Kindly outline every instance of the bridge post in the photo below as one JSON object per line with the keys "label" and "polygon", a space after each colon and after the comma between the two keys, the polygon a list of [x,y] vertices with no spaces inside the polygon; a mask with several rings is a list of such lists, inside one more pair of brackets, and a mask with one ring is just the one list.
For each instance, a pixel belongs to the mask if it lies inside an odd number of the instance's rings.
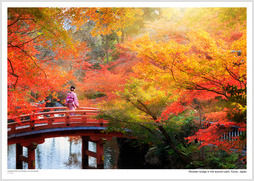
{"label": "bridge post", "polygon": [[23,169],[23,162],[20,158],[21,155],[22,157],[23,153],[23,148],[20,143],[17,143],[16,146],[16,169]]}
{"label": "bridge post", "polygon": [[96,142],[96,146],[97,162],[97,168],[99,169],[103,169],[104,167],[104,155],[103,142],[104,141],[100,140]]}
{"label": "bridge post", "polygon": [[66,112],[65,118],[65,122],[66,126],[69,126],[70,124],[70,113],[68,112]]}
{"label": "bridge post", "polygon": [[87,153],[88,149],[88,147],[89,137],[85,136],[82,136],[82,169],[86,169],[89,168],[89,162]]}
{"label": "bridge post", "polygon": [[[98,169],[103,169],[104,167],[104,155],[103,140],[101,138],[97,137],[82,136],[82,169],[86,169],[90,168],[89,164],[89,160],[88,157],[91,156],[96,158],[97,162],[97,164],[96,164]],[[96,143],[96,153],[94,152],[89,151],[89,146],[88,148],[89,142],[90,141]]]}
{"label": "bridge post", "polygon": [[37,148],[37,144],[36,143],[32,143],[27,147],[28,149],[28,169],[35,169],[35,149]]}

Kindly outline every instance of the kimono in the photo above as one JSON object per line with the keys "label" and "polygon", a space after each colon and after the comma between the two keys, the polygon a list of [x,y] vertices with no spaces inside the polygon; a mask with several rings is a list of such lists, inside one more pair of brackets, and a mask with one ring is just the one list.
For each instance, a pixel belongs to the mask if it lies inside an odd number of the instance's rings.
{"label": "kimono", "polygon": [[[72,92],[70,92],[67,94],[66,101],[66,105],[69,110],[75,110],[77,106],[78,108],[79,106],[79,105],[76,93]],[[73,102],[72,103],[68,103],[67,100],[68,96],[70,96],[74,98]]]}

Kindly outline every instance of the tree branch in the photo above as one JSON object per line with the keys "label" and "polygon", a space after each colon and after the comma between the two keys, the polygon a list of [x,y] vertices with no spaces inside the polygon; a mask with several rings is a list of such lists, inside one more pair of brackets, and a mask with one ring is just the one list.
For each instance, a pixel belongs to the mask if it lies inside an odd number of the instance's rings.
{"label": "tree branch", "polygon": [[149,110],[147,106],[138,99],[137,98],[137,102],[141,105],[143,106],[143,107],[146,111],[153,119],[155,122],[157,120],[157,116]]}
{"label": "tree branch", "polygon": [[[222,95],[226,97],[228,100],[228,97],[225,93],[210,89],[202,86],[196,83],[192,82],[184,82],[182,83],[187,85],[183,85],[181,86],[185,86],[186,89],[193,90],[203,90],[216,93],[217,94]],[[188,86],[189,84],[189,88]]]}
{"label": "tree branch", "polygon": [[20,20],[22,19],[19,17],[23,16],[24,13],[20,14],[19,16],[15,21],[8,25],[8,28],[12,26]]}
{"label": "tree branch", "polygon": [[29,40],[30,41],[24,42],[18,45],[13,45],[19,47],[24,45],[32,41],[33,41],[39,37],[41,36],[39,34],[38,36],[34,38]]}
{"label": "tree branch", "polygon": [[7,59],[11,67],[12,71],[12,73],[9,73],[17,78],[16,79],[16,80],[13,86],[14,86],[14,89],[16,89],[16,85],[18,81],[19,76],[17,74],[16,75],[11,61],[8,57]]}
{"label": "tree branch", "polygon": [[130,99],[126,98],[124,99],[129,102],[133,105],[138,109],[143,112],[147,113],[149,116],[149,113],[145,110],[140,107],[132,101]]}
{"label": "tree branch", "polygon": [[240,80],[238,76],[233,73],[233,72],[228,69],[227,65],[224,64],[225,68],[232,78],[233,78],[237,81],[241,83],[239,84],[243,84],[246,88],[246,84],[242,81]]}
{"label": "tree branch", "polygon": [[[158,127],[160,131],[164,137],[167,144],[169,144],[171,148],[175,151],[184,162],[188,163],[190,162],[190,158],[185,155],[176,147],[168,134],[162,125],[158,124],[156,124]],[[142,105],[142,106],[144,109],[141,108],[129,100],[129,102],[131,102],[135,107],[151,116],[155,122],[157,119],[157,117],[148,109],[146,105],[139,100],[137,100],[140,105]]]}
{"label": "tree branch", "polygon": [[47,79],[47,76],[45,72],[42,68],[38,66],[33,57],[27,52],[18,46],[13,46],[15,45],[9,44],[13,47],[15,47],[19,49],[29,57],[31,58],[37,68],[38,67],[44,74],[46,79]]}

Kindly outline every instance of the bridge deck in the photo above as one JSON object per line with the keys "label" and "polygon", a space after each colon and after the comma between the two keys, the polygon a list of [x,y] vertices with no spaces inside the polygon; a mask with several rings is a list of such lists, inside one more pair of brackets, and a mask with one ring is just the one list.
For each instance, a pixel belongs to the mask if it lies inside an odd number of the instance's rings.
{"label": "bridge deck", "polygon": [[[19,142],[31,142],[31,139],[44,139],[50,137],[55,137],[65,135],[84,135],[88,134],[101,136],[101,131],[105,130],[105,128],[108,123],[108,121],[102,119],[98,120],[94,117],[100,112],[97,108],[84,108],[81,110],[69,111],[71,110],[66,110],[66,107],[59,107],[51,108],[45,107],[47,108],[41,108],[40,111],[49,110],[48,112],[39,112],[30,114],[22,115],[21,116],[9,119],[8,121],[12,120],[13,122],[8,123],[8,144],[13,144]],[[22,120],[18,122],[14,120]]]}
{"label": "bridge deck", "polygon": [[[84,108],[81,110],[70,111],[65,107],[60,107],[48,108],[44,108],[36,109],[33,113],[29,114],[22,115],[18,117],[13,117],[8,120],[8,145],[12,144],[16,144],[16,169],[23,169],[23,162],[28,163],[28,169],[35,169],[35,150],[38,144],[44,143],[46,137],[47,138],[66,136],[80,136],[82,140],[82,168],[90,168],[89,164],[88,157],[91,156],[96,158],[97,164],[96,168],[104,168],[104,161],[103,142],[106,140],[111,140],[113,136],[120,137],[126,136],[121,133],[117,132],[113,132],[107,133],[108,132],[103,132],[106,128],[108,121],[100,119],[96,119],[96,115],[98,115],[99,111],[97,108]],[[92,152],[88,150],[88,144],[89,140],[96,143],[96,152]],[[28,151],[28,155],[27,157],[23,155],[23,147],[27,147]]]}

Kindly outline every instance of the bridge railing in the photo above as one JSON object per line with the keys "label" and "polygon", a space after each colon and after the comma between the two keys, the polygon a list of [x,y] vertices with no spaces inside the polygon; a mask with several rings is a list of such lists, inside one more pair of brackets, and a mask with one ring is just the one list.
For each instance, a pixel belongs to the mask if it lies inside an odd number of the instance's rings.
{"label": "bridge railing", "polygon": [[38,112],[29,114],[22,115],[18,117],[11,118],[12,120],[19,119],[20,121],[9,122],[8,125],[8,134],[14,134],[23,132],[27,132],[37,130],[55,128],[68,127],[87,126],[104,127],[108,122],[104,120],[98,120],[94,117],[99,114],[99,109],[95,108],[85,107],[80,108],[79,110],[75,110],[73,111],[69,110],[68,111],[66,107],[47,107],[43,108],[37,109],[35,110]]}

